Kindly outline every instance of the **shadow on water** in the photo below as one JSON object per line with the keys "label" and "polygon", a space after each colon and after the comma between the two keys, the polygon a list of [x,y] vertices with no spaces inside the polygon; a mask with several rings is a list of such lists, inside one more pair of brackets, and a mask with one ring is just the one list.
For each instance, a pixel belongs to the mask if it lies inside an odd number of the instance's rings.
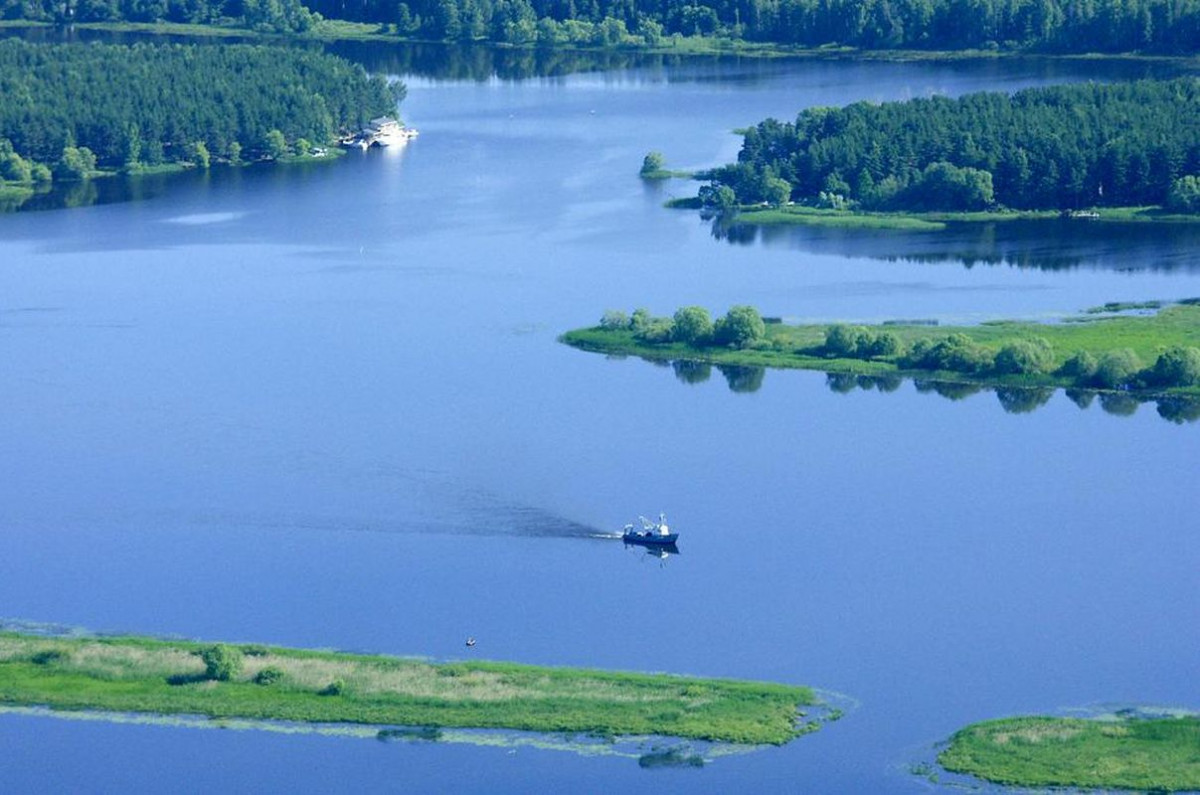
{"label": "shadow on water", "polygon": [[[1001,408],[1008,414],[1023,414],[1035,411],[1048,403],[1059,390],[1053,387],[998,386],[990,387],[978,383],[940,380],[932,378],[909,377],[897,374],[865,375],[849,373],[826,373],[826,385],[832,393],[845,395],[858,391],[897,392],[906,381],[911,380],[917,393],[937,395],[951,401],[960,401],[981,393],[994,393]],[[1126,392],[1069,388],[1062,391],[1069,400],[1082,410],[1097,402],[1103,412],[1112,416],[1125,417],[1134,415],[1143,404],[1154,403],[1159,416],[1178,425],[1200,420],[1200,399],[1186,396],[1156,396],[1144,397]],[[765,367],[717,365],[695,360],[670,360],[669,365],[678,381],[689,386],[709,382],[714,367],[725,376],[728,388],[734,393],[752,393],[761,389],[765,376]],[[657,367],[664,367],[669,363],[660,360],[643,358]]]}
{"label": "shadow on water", "polygon": [[670,557],[682,554],[675,543],[664,545],[647,546],[636,544],[627,543],[623,544],[627,550],[631,549],[640,551],[639,559],[652,558],[659,562],[660,567],[665,566]]}

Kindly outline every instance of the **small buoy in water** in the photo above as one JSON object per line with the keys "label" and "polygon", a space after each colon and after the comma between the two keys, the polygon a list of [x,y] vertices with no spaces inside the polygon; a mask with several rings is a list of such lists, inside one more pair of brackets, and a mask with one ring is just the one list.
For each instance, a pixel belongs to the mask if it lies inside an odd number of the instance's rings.
{"label": "small buoy in water", "polygon": [[472,647],[476,645],[476,639],[473,637],[468,637],[465,644],[468,647]]}

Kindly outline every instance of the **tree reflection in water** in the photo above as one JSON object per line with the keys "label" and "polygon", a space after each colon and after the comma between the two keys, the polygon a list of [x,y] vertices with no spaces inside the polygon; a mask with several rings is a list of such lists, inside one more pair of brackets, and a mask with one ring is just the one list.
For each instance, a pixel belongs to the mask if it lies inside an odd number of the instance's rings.
{"label": "tree reflection in water", "polygon": [[1132,416],[1138,409],[1140,402],[1137,398],[1128,394],[1119,392],[1106,392],[1099,395],[1100,406],[1103,411],[1114,416]]}
{"label": "tree reflection in water", "polygon": [[1054,394],[1054,388],[1024,388],[1000,387],[995,390],[998,399],[1005,412],[1014,414],[1029,413],[1046,404]]}
{"label": "tree reflection in water", "polygon": [[960,382],[933,381],[921,379],[914,379],[914,386],[919,393],[927,393],[932,392],[940,396],[953,401],[958,401],[979,393],[983,389],[982,385]]}
{"label": "tree reflection in water", "polygon": [[706,362],[691,360],[673,360],[672,366],[678,380],[686,384],[698,384],[707,381],[711,376],[712,366]]}
{"label": "tree reflection in water", "polygon": [[[1080,409],[1088,409],[1098,398],[1100,407],[1105,413],[1116,416],[1132,416],[1143,402],[1155,402],[1158,415],[1168,421],[1178,424],[1200,421],[1200,398],[1187,396],[1143,397],[1124,392],[1100,392],[1088,389],[1068,388],[1063,390],[1066,397]],[[1047,404],[1058,390],[1048,386],[1031,387],[1015,386],[989,387],[976,383],[912,378],[913,386],[919,394],[935,394],[952,401],[959,401],[984,391],[994,392],[1003,410],[1011,414],[1030,413]],[[720,364],[713,365],[702,361],[680,359],[668,362],[678,381],[692,386],[709,380],[714,366],[725,377],[729,390],[739,393],[753,393],[762,388],[766,367]],[[907,377],[896,373],[872,375],[830,372],[824,375],[827,389],[836,394],[848,394],[857,390],[893,393],[901,387]],[[665,367],[668,361],[647,359],[658,367]]]}
{"label": "tree reflection in water", "polygon": [[737,393],[752,393],[757,391],[761,388],[765,375],[765,368],[758,366],[749,366],[718,364],[717,368],[726,378],[730,391]]}

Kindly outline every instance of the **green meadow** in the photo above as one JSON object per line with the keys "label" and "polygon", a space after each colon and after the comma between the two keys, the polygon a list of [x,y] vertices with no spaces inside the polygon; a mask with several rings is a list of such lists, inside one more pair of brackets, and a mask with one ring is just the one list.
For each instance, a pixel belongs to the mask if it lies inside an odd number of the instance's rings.
{"label": "green meadow", "polygon": [[437,663],[416,659],[248,645],[212,644],[133,637],[50,638],[0,633],[0,704],[94,710],[329,723],[500,729],[594,734],[602,736],[657,735],[743,744],[782,744],[820,725],[803,719],[802,708],[818,706],[815,694],[808,688],[773,683],[526,665],[483,661]]}
{"label": "green meadow", "polygon": [[[644,329],[599,326],[569,331],[559,338],[567,344],[587,351],[644,356],[653,359],[684,359],[734,365],[806,369],[866,375],[897,374],[978,383],[982,385],[1115,389],[1137,394],[1200,395],[1200,385],[1181,378],[1175,383],[1155,382],[1156,365],[1165,352],[1183,350],[1190,358],[1184,362],[1194,370],[1200,347],[1200,303],[1190,299],[1177,304],[1146,302],[1134,305],[1116,303],[1094,308],[1052,323],[1000,320],[974,325],[931,325],[927,322],[898,320],[872,325],[764,323],[759,337],[739,345],[722,345],[708,338],[683,342],[672,332],[672,318],[651,318]],[[873,343],[886,337],[887,345],[831,346],[831,332],[837,329]],[[1127,371],[1102,383],[1106,365],[1114,357],[1128,364]],[[1002,365],[1004,349],[1029,352],[1033,362],[1017,360],[1008,367]],[[1079,372],[1088,360],[1094,364],[1090,373]],[[1127,314],[1133,308],[1145,314]]]}
{"label": "green meadow", "polygon": [[1170,718],[1105,720],[1046,717],[1019,717],[976,723],[957,732],[937,761],[948,770],[981,778],[995,783],[1025,787],[1059,787],[1156,791],[1200,790],[1200,716]]}

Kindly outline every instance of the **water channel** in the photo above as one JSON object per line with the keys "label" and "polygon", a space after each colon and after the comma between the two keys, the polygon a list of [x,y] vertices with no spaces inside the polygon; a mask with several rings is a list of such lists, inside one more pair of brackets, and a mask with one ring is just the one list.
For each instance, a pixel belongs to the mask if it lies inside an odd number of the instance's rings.
{"label": "water channel", "polygon": [[[801,319],[1054,317],[1106,302],[1200,296],[1200,242],[1195,229],[1044,225],[954,229],[943,235],[789,229],[727,237],[692,213],[662,209],[665,198],[695,192],[687,181],[646,186],[635,175],[645,152],[659,148],[673,168],[711,167],[737,156],[736,128],[812,106],[1144,75],[1165,66],[1036,60],[929,62],[653,60],[553,75],[477,59],[446,74],[424,65],[433,58],[357,46],[342,51],[408,82],[403,116],[422,133],[412,145],[306,168],[246,168],[103,187],[108,199],[87,207],[0,215],[0,616],[98,629],[462,659],[469,634],[480,658],[778,680],[824,687],[853,705],[844,719],[784,747],[717,759],[703,769],[643,771],[634,760],[510,745],[388,744],[348,737],[191,729],[0,714],[3,791],[637,791],[917,792],[934,786],[907,769],[963,723],[1114,702],[1196,707],[1195,671],[1200,652],[1200,538],[1196,533],[1200,422],[1165,422],[1151,406],[1079,408],[1060,391],[1034,411],[1010,411],[989,391],[948,400],[906,382],[893,391],[840,388],[820,373],[696,374],[574,351],[555,341],[561,331],[595,322],[606,308],[756,305],[766,314]],[[638,515],[663,510],[682,533],[681,555],[662,562],[605,537]]]}

